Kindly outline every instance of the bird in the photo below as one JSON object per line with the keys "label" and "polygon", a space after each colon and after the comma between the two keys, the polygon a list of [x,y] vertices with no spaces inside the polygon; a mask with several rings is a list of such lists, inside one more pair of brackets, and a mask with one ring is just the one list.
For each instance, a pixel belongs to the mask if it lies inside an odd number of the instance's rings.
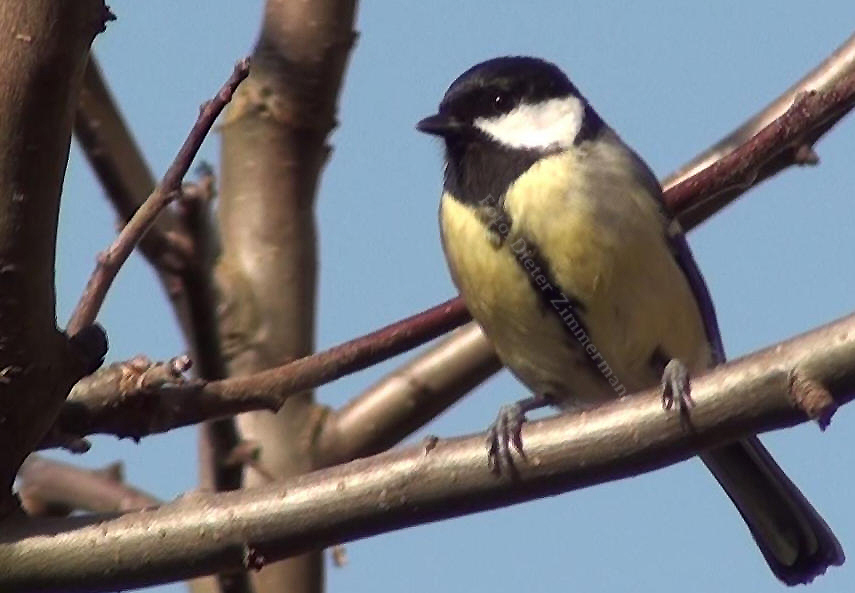
{"label": "bird", "polygon": [[[524,452],[520,433],[527,411],[551,405],[565,410],[582,410],[659,384],[665,406],[691,413],[690,378],[724,362],[724,349],[711,297],[680,226],[664,204],[661,186],[647,164],[610,128],[560,68],[545,59],[509,55],[478,63],[454,80],[442,98],[436,113],[418,121],[417,130],[440,138],[444,144],[444,180],[439,212],[440,234],[451,277],[472,316],[490,340],[503,364],[531,391],[531,396],[501,409],[488,434],[488,458],[495,471],[514,464],[511,448]],[[844,560],[843,549],[828,525],[781,469],[756,436],[700,453],[700,457],[735,505],[774,575],[787,585],[806,583]]]}

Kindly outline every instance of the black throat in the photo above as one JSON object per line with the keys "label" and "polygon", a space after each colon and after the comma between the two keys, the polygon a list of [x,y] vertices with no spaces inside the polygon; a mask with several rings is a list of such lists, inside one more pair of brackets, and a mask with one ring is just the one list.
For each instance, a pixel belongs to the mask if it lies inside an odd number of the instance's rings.
{"label": "black throat", "polygon": [[475,139],[468,137],[446,138],[446,160],[444,189],[462,203],[474,206],[481,204],[500,205],[511,184],[523,174],[545,154],[541,151],[509,148],[485,139]]}

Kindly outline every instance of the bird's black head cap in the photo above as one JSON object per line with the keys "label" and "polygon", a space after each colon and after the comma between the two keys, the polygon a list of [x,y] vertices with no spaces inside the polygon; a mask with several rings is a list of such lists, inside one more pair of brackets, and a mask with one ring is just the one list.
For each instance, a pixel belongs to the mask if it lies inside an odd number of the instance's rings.
{"label": "bird's black head cap", "polygon": [[579,96],[579,92],[560,68],[550,62],[538,58],[517,56],[495,58],[476,65],[459,76],[451,85],[445,94],[440,105],[439,112],[469,121],[478,117],[489,117],[506,113],[522,103],[535,104],[549,99],[570,96]]}

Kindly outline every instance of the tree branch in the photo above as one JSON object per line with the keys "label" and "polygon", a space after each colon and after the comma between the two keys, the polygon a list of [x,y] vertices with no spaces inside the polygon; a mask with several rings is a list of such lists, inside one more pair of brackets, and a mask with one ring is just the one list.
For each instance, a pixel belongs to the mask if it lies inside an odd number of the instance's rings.
{"label": "tree branch", "polygon": [[33,512],[41,508],[65,509],[67,513],[76,510],[107,513],[140,510],[145,508],[158,506],[162,503],[150,495],[123,483],[121,465],[115,464],[101,470],[88,470],[37,456],[33,454],[24,461],[18,475],[19,493],[24,507],[30,515],[39,515],[44,513]]}
{"label": "tree branch", "polygon": [[73,588],[100,591],[160,583],[229,568],[254,567],[326,545],[347,541],[422,523],[500,507],[642,473],[687,459],[700,451],[752,434],[798,424],[812,417],[826,422],[836,407],[852,400],[855,388],[855,314],[716,369],[693,380],[693,407],[688,420],[678,413],[663,411],[658,388],[580,413],[567,413],[523,426],[527,458],[516,457],[517,477],[497,477],[489,468],[482,435],[445,440],[429,437],[419,446],[374,456],[274,484],[238,492],[189,496],[152,511],[116,517],[103,516],[77,522],[6,524],[0,551],[0,588],[32,591]]}
{"label": "tree branch", "polygon": [[0,3],[0,286],[0,452],[0,517],[12,509],[11,486],[20,464],[51,426],[69,389],[92,365],[56,328],[54,281],[56,235],[60,195],[67,161],[73,115],[91,42],[111,16],[101,0],[36,0]]}
{"label": "tree branch", "polygon": [[491,344],[485,339],[479,327],[469,322],[465,327],[453,333],[450,337],[382,379],[338,410],[331,412],[324,424],[318,442],[318,457],[323,467],[381,452],[396,444],[437,416],[501,368]]}
{"label": "tree branch", "polygon": [[[75,510],[105,513],[136,511],[159,506],[161,502],[149,494],[123,483],[122,466],[117,462],[102,469],[89,470],[32,455],[25,460],[18,475],[19,493],[23,507],[30,516],[64,516]],[[198,593],[216,591],[217,582],[209,577],[203,577],[187,582],[191,591]]]}
{"label": "tree branch", "polygon": [[[221,135],[221,190],[218,215],[223,250],[215,272],[220,299],[220,331],[229,377],[249,375],[310,354],[314,350],[317,260],[314,204],[321,173],[331,151],[326,142],[336,123],[337,103],[352,43],[356,0],[314,0],[309,2],[267,1],[259,37],[252,54],[255,69],[230,106]],[[308,471],[314,467],[313,433],[325,409],[316,405],[310,391],[292,395],[275,415],[265,412],[240,415],[236,420],[242,440],[259,444],[257,465],[244,470],[244,483],[250,487]],[[267,569],[252,577],[257,593],[320,593],[323,581],[321,554],[313,553]]]}
{"label": "tree branch", "polygon": [[[745,191],[787,167],[797,164],[816,164],[817,158],[812,147],[816,141],[855,106],[855,73],[850,72],[837,78],[826,90],[803,92],[797,96],[792,104],[783,114],[735,149],[695,174],[669,187],[665,193],[667,203],[690,228],[721,209]],[[709,196],[699,201],[698,196]],[[855,36],[851,42],[855,48]]]}
{"label": "tree branch", "polygon": [[99,256],[96,267],[79,302],[69,322],[67,330],[70,335],[75,335],[82,329],[94,323],[110,285],[121,267],[161,211],[175,199],[180,191],[182,181],[201,145],[219,114],[230,100],[237,87],[249,74],[249,61],[245,59],[237,64],[231,76],[213,99],[203,105],[198,118],[160,184],[131,218],[111,246]]}
{"label": "tree branch", "polygon": [[[80,381],[72,390],[52,432],[57,435],[79,437],[101,433],[137,439],[150,434],[252,410],[278,410],[290,396],[376,364],[446,333],[469,319],[465,305],[455,299],[359,338],[278,367],[246,376],[207,382],[203,380],[185,381],[179,376],[188,369],[182,358],[156,365],[145,359],[116,363]],[[63,443],[48,439],[42,443],[42,447],[58,446]],[[146,380],[154,376],[158,381]]]}
{"label": "tree branch", "polygon": [[[764,128],[783,115],[804,92],[813,91],[821,93],[827,91],[841,79],[855,71],[855,35],[853,35],[820,64],[763,109],[711,147],[703,152],[662,181],[665,188],[674,187],[720,160],[735,148],[744,144]],[[811,156],[811,150],[801,149],[802,145],[809,149],[826,131],[836,123],[836,117],[818,125],[804,137],[803,144],[794,146],[795,150],[785,150],[782,158],[767,162],[758,170],[756,184],[793,164],[812,164],[811,159],[804,159]],[[680,216],[684,228],[691,228],[709,217],[739,196],[743,190],[737,187],[708,197],[702,210],[699,203]]]}
{"label": "tree branch", "polygon": [[[96,59],[92,56],[86,68],[74,122],[74,133],[92,169],[124,226],[155,188],[156,181],[111,95]],[[176,269],[182,265],[168,236],[180,232],[180,224],[173,212],[166,210],[154,222],[140,242],[140,250],[157,270]]]}
{"label": "tree branch", "polygon": [[[219,347],[211,273],[214,245],[208,212],[213,191],[213,178],[211,174],[204,174],[199,187],[208,191],[208,195],[196,193],[186,204],[192,204],[190,208],[162,210],[140,241],[139,250],[156,272],[172,305],[192,354],[196,371],[205,379],[215,379],[224,377],[223,363]],[[104,80],[99,67],[93,58],[88,65],[84,78],[84,84],[75,119],[74,132],[95,174],[124,227],[154,189],[156,182],[120,112]],[[179,204],[185,204],[186,189]]]}
{"label": "tree branch", "polygon": [[[204,140],[221,111],[231,99],[237,87],[249,75],[249,63],[246,59],[237,64],[229,79],[212,100],[203,105],[198,118],[160,184],[138,209],[133,192],[148,182],[150,175],[96,68],[90,69],[88,80],[92,96],[79,109],[77,128],[92,163],[123,219],[129,218],[123,230],[108,250],[100,255],[97,266],[69,322],[68,331],[72,336],[95,319],[113,279],[135,246],[145,239],[146,232],[155,225],[155,220],[181,192],[181,183]],[[167,288],[188,342],[200,361],[202,376],[210,378],[221,377],[223,372],[215,321],[213,290],[210,280],[210,254],[202,240],[208,236],[198,232],[193,235],[195,252],[184,253],[182,257],[175,257],[176,240],[160,234],[153,235],[143,246]],[[100,121],[107,124],[101,135],[116,148],[126,150],[110,159],[97,151],[97,133]],[[185,222],[198,222],[204,209],[197,204],[187,204]],[[212,441],[214,448],[229,436],[230,422],[221,422],[213,433],[221,437],[220,441]],[[224,586],[223,591],[243,591],[248,589],[238,578],[236,587]],[[136,404],[164,400],[149,397],[133,399]],[[141,385],[134,393],[150,394],[150,388]]]}

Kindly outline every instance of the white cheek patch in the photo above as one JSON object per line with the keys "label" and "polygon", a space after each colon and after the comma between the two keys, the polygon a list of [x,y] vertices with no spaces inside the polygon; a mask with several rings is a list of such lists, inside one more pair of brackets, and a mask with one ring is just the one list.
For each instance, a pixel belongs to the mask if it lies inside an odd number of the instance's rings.
{"label": "white cheek patch", "polygon": [[507,146],[517,148],[544,149],[550,147],[568,148],[572,145],[582,126],[585,108],[583,103],[578,97],[553,98],[538,104],[522,104],[506,114],[490,118],[476,118],[473,123],[478,128]]}

